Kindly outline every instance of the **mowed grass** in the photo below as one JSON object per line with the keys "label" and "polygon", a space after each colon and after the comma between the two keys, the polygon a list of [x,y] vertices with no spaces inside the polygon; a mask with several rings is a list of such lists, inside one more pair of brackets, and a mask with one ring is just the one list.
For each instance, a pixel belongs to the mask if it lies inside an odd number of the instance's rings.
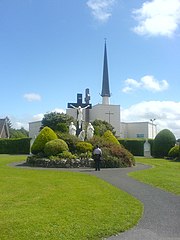
{"label": "mowed grass", "polygon": [[48,170],[42,170],[15,168],[6,165],[9,163],[23,161],[26,156],[18,156],[0,155],[0,240],[27,240],[31,239],[36,240],[70,240],[97,239],[127,230],[136,224],[142,215],[143,207],[141,203],[130,195],[95,177],[86,174]]}
{"label": "mowed grass", "polygon": [[180,162],[176,162],[171,160],[147,158],[140,158],[136,157],[136,162],[137,162],[154,166],[150,169],[149,169],[142,171],[133,172],[128,174],[130,176],[140,181],[151,185],[160,188],[164,190],[175,194],[178,195],[180,194]]}

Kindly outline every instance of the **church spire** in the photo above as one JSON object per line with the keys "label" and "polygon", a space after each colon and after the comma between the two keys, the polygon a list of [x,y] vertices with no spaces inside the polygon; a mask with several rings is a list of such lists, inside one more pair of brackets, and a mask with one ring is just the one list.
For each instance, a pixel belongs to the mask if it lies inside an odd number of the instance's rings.
{"label": "church spire", "polygon": [[106,40],[105,38],[104,54],[104,58],[103,73],[102,91],[101,93],[102,99],[102,104],[109,104],[110,91],[109,86],[109,82],[108,69],[107,54],[106,44]]}

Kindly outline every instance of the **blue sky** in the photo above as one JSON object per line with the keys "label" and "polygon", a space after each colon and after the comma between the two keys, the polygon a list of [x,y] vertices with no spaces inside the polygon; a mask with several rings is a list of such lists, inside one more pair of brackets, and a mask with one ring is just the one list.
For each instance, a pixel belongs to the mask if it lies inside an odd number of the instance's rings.
{"label": "blue sky", "polygon": [[126,122],[137,121],[147,121],[154,117],[159,130],[166,128],[172,130],[176,137],[180,139],[180,108],[179,85],[180,69],[179,65],[180,59],[180,0],[158,0],[146,1],[140,0],[136,1],[128,0],[86,0],[82,1],[58,0],[0,0],[0,79],[1,97],[0,118],[8,116],[16,129],[22,127],[28,128],[28,122],[41,119],[44,113],[65,110],[68,102],[76,102],[76,93],[84,93],[86,88],[90,88],[91,104],[101,103],[101,91],[104,44],[104,38],[107,38],[107,46],[111,99],[111,103],[121,105],[121,120]]}

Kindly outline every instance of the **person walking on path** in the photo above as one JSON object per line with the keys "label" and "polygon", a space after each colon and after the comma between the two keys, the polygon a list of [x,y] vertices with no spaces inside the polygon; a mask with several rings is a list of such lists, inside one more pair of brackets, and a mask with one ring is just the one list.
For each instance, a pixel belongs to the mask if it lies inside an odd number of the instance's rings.
{"label": "person walking on path", "polygon": [[95,171],[98,171],[96,170],[100,171],[100,165],[102,153],[102,151],[99,147],[98,145],[97,145],[93,152],[93,157],[95,164]]}

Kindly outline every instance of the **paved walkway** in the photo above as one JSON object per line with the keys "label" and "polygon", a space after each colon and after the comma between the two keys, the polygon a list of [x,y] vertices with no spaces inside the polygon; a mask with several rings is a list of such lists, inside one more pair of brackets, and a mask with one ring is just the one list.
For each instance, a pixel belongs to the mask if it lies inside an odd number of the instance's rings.
{"label": "paved walkway", "polygon": [[144,213],[142,218],[139,222],[137,226],[130,230],[115,236],[108,238],[108,240],[180,240],[180,197],[143,183],[141,183],[127,176],[127,173],[144,169],[149,167],[138,163],[137,167],[129,168],[103,169],[97,172],[91,169],[55,169],[57,170],[74,171],[81,172],[94,175],[129,193],[141,201],[144,205]]}
{"label": "paved walkway", "polygon": [[136,168],[114,169],[104,169],[99,172],[90,172],[93,174],[101,178],[115,186],[125,191],[134,196],[141,201],[144,205],[144,212],[143,216],[138,225],[131,230],[125,232],[113,237],[108,238],[108,240],[180,240],[180,197],[143,183],[141,183],[127,176],[127,173],[147,168],[147,166],[139,164]]}

